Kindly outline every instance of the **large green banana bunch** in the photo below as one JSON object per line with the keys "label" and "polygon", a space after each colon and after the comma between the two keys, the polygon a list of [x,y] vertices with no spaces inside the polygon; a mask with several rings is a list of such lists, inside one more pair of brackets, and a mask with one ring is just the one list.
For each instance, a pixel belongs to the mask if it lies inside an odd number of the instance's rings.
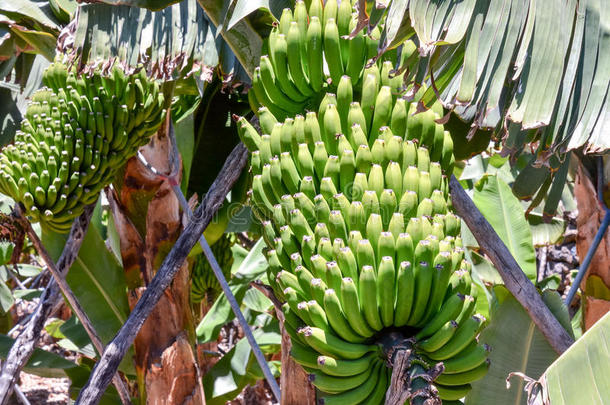
{"label": "large green banana bunch", "polygon": [[68,231],[74,219],[81,214],[85,206],[95,201],[101,189],[109,183],[120,166],[129,158],[134,155],[139,147],[147,143],[151,135],[156,132],[165,117],[164,99],[157,82],[149,80],[144,71],[132,76],[125,76],[119,67],[114,67],[110,75],[103,75],[97,70],[87,77],[78,76],[64,65],[56,62],[51,64],[44,73],[43,80],[44,87],[33,95],[13,144],[6,146],[0,155],[0,192],[8,195],[25,206],[27,215],[53,230],[61,232]]}
{"label": "large green banana bunch", "polygon": [[[271,273],[269,278],[277,295],[284,300],[285,324],[293,343],[292,355],[310,374],[311,381],[322,393],[321,402],[343,404],[381,404],[390,381],[390,370],[384,365],[392,332],[414,340],[415,356],[428,366],[443,360],[446,371],[433,382],[445,402],[463,398],[470,388],[469,383],[483,377],[488,367],[488,347],[478,343],[477,336],[483,324],[483,317],[475,314],[476,290],[470,277],[470,264],[462,258],[459,218],[451,212],[447,179],[454,167],[452,138],[438,122],[443,110],[436,107],[423,112],[402,97],[401,86],[389,72],[394,65],[379,61],[363,69],[365,56],[360,61],[360,68],[333,75],[326,47],[324,53],[334,88],[323,86],[316,112],[305,112],[303,104],[284,109],[287,104],[272,97],[273,87],[265,85],[267,99],[259,95],[255,78],[252,90],[263,106],[257,110],[262,136],[243,118],[237,120],[241,138],[251,152],[252,204],[261,219]],[[275,89],[296,85],[295,74],[290,73],[274,80]],[[328,1],[319,15],[337,15],[336,2]],[[300,55],[303,67],[316,58],[307,52],[306,58]],[[310,17],[303,31],[309,32],[317,19]],[[294,16],[297,23],[301,4],[296,3]],[[296,26],[285,17],[281,25]],[[333,24],[332,18],[324,18],[326,27]],[[261,58],[261,80],[266,59]],[[347,49],[355,46],[347,39]]]}
{"label": "large green banana bunch", "polygon": [[[199,254],[193,266],[191,276],[192,283],[191,290],[191,301],[197,303],[202,301],[205,297],[211,304],[222,290],[218,281],[207,259],[204,254]],[[226,278],[230,277],[232,264],[234,260],[231,248],[236,243],[236,238],[234,234],[228,234],[224,233],[211,247],[212,251]]]}

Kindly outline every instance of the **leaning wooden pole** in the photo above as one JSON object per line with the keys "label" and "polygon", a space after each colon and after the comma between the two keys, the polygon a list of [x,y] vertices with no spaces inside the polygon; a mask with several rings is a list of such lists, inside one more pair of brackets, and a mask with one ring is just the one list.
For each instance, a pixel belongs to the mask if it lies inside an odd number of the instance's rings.
{"label": "leaning wooden pole", "polygon": [[463,219],[473,234],[482,250],[490,259],[495,266],[503,280],[506,287],[521,304],[553,348],[558,354],[562,353],[575,342],[543,302],[535,286],[527,277],[493,228],[476,207],[457,179],[452,175],[450,181],[450,188],[452,203],[456,213]]}

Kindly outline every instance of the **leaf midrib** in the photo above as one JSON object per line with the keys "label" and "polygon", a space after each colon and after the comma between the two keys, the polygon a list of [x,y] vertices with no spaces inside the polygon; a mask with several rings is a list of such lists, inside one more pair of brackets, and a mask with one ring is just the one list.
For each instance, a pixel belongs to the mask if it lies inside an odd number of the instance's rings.
{"label": "leaf midrib", "polygon": [[77,260],[89,278],[90,278],[97,289],[100,292],[104,299],[108,304],[110,308],[122,325],[125,321],[125,320],[120,311],[108,294],[101,285],[98,281],[93,275],[89,268],[81,258],[77,255]]}
{"label": "leaf midrib", "polygon": [[502,212],[502,215],[507,235],[506,234],[506,239],[509,245],[508,247],[510,251],[513,255],[517,252],[514,247],[513,236],[514,238],[513,232],[510,232],[511,228],[510,227],[510,221],[506,211],[505,194],[503,189],[498,178],[494,177],[496,182],[496,186],[498,190],[498,194],[500,197],[500,204]]}
{"label": "leaf midrib", "polygon": [[[525,354],[522,360],[520,369],[523,374],[527,375],[527,366],[528,362],[534,335],[535,327],[534,323],[530,321],[526,338],[526,347]],[[519,378],[517,393],[515,400],[515,404],[518,405],[521,403],[521,398],[524,391],[523,386],[525,382],[524,378]]]}

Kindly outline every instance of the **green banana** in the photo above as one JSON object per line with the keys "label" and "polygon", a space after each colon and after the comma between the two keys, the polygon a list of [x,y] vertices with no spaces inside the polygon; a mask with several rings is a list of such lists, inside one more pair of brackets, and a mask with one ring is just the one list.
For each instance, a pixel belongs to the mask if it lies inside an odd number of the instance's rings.
{"label": "green banana", "polygon": [[443,361],[445,367],[444,374],[456,374],[470,371],[483,364],[489,355],[490,347],[485,344],[478,344],[478,342],[474,341],[466,348],[450,359]]}
{"label": "green banana", "polygon": [[307,42],[308,68],[309,80],[311,88],[316,92],[321,90],[323,85],[323,59],[322,26],[318,17],[316,16],[310,16],[310,22],[308,27],[306,36]]}
{"label": "green banana", "polygon": [[362,128],[368,136],[369,142],[370,146],[376,138],[377,134],[373,134],[370,130],[372,123],[373,113],[375,106],[375,102],[378,91],[378,80],[374,74],[366,74],[363,81],[360,104],[366,121],[366,127]]}
{"label": "green banana", "polygon": [[[209,303],[213,302],[222,290],[219,283],[214,274],[213,271],[204,255],[201,254],[197,256],[191,272],[191,301],[195,302],[199,302],[206,298]],[[214,243],[211,248],[226,278],[230,278],[230,273],[233,262],[233,254],[230,248],[236,243],[236,237],[232,234],[223,234],[223,236]]]}
{"label": "green banana", "polygon": [[426,338],[433,335],[437,331],[447,322],[457,318],[461,311],[464,305],[464,296],[457,293],[452,295],[447,299],[444,302],[441,306],[440,310],[427,322],[425,327],[420,330],[415,336],[416,339]]}
{"label": "green banana", "polygon": [[[323,306],[324,295],[326,290],[328,288],[325,282],[322,278],[313,278],[310,282],[310,289],[312,296],[319,305]],[[325,272],[321,275],[326,278]],[[318,275],[317,271],[315,275]],[[324,266],[325,268],[325,263]]]}
{"label": "green banana", "polygon": [[319,389],[325,392],[339,392],[353,389],[363,384],[370,376],[373,370],[373,367],[368,367],[365,371],[359,374],[345,377],[337,377],[328,375],[323,372],[315,370],[309,375],[309,381]]}
{"label": "green banana", "polygon": [[383,256],[381,260],[379,267],[377,278],[377,299],[379,307],[379,310],[384,327],[390,327],[394,322],[394,298],[395,272],[393,259],[388,256]]}
{"label": "green banana", "polygon": [[409,261],[401,261],[396,278],[396,308],[394,316],[394,325],[400,327],[406,325],[409,319],[412,310],[415,292],[414,284],[415,278],[411,264]]}
{"label": "green banana", "polygon": [[380,129],[390,121],[392,106],[392,96],[390,86],[382,86],[377,95],[375,101],[374,113],[369,138],[378,136]]}
{"label": "green banana", "polygon": [[[335,22],[335,18],[327,18],[324,24],[324,54],[330,74],[331,79],[334,84],[338,85],[341,77],[344,72],[341,57],[341,46],[338,28]],[[326,17],[326,10],[328,6],[325,6],[325,19]]]}
{"label": "green banana", "polygon": [[348,360],[338,359],[328,356],[319,356],[317,359],[317,368],[326,374],[337,377],[347,377],[357,375],[363,373],[368,369],[378,362],[379,358],[377,353],[370,353],[356,360]]}
{"label": "green banana", "polygon": [[[105,88],[102,83],[111,83],[114,77],[119,77],[119,67],[112,67],[108,77],[99,69],[93,70],[88,77],[76,77],[75,72],[61,63],[55,61],[43,72],[43,82],[47,86],[34,93],[25,113],[21,128],[16,134],[13,144],[4,147],[0,156],[0,191],[26,206],[26,214],[50,230],[62,233],[69,231],[73,221],[83,210],[84,206],[94,202],[102,188],[109,184],[120,166],[136,152],[138,148],[148,142],[151,135],[156,132],[164,118],[163,97],[158,86],[151,85],[145,74],[132,75]],[[125,99],[128,104],[109,102],[110,96],[122,98],[123,93],[129,95]],[[127,117],[130,113],[135,116],[127,123]],[[123,128],[120,132],[114,128]]]}
{"label": "green banana", "polygon": [[430,292],[430,287],[432,283],[432,274],[428,262],[422,261],[416,262],[414,267],[415,289],[415,294],[412,312],[406,325],[416,325],[420,320],[424,314],[429,296]]}
{"label": "green banana", "polygon": [[[396,250],[394,237],[391,232],[381,232],[378,239],[377,244],[378,245],[377,250],[377,254],[379,258],[379,261],[384,261],[383,257],[387,257],[393,261],[395,258],[395,250]],[[392,285],[394,284],[392,280]]]}
{"label": "green banana", "polygon": [[[347,75],[353,78],[360,78],[366,61],[365,46],[365,40],[363,31],[359,30],[355,36],[348,41],[348,57],[345,71]],[[356,20],[352,20],[350,24],[349,31],[353,31],[356,26]]]}
{"label": "green banana", "polygon": [[342,279],[341,290],[341,299],[345,314],[350,325],[355,332],[366,338],[373,336],[374,332],[367,324],[361,311],[361,307],[358,292],[358,288],[353,279],[348,277]]}
{"label": "green banana", "polygon": [[307,306],[308,314],[311,320],[311,325],[319,328],[328,332],[331,332],[331,328],[326,315],[325,311],[319,303],[315,300],[310,300],[312,301],[307,302]]}
{"label": "green banana", "polygon": [[449,386],[458,386],[474,382],[484,377],[489,369],[490,364],[490,360],[486,358],[483,363],[476,367],[468,371],[452,374],[440,374],[435,381],[442,385]]}
{"label": "green banana", "polygon": [[347,135],[348,129],[348,116],[353,100],[353,93],[352,82],[350,76],[344,75],[340,79],[337,88],[337,107],[339,114],[341,122],[342,133]]}
{"label": "green banana", "polygon": [[363,337],[358,335],[351,327],[348,322],[336,292],[331,288],[326,290],[324,298],[324,308],[330,324],[336,334],[348,342],[361,343],[365,341]]}
{"label": "green banana", "polygon": [[[304,366],[320,390],[320,403],[380,403],[385,395],[390,371],[377,358],[376,340],[384,341],[391,330],[413,336],[414,354],[426,362],[438,358],[449,363],[470,353],[478,332],[470,318],[476,307],[474,297],[464,296],[476,291],[468,274],[470,270],[463,258],[459,219],[453,214],[448,192],[448,178],[454,164],[452,139],[436,119],[444,114],[439,102],[428,111],[420,112],[421,90],[412,103],[405,86],[412,78],[393,68],[415,60],[415,43],[402,54],[392,50],[378,57],[380,30],[375,28],[369,35],[357,30],[356,2],[312,1],[308,11],[300,0],[295,4],[294,15],[287,9],[269,38],[269,59],[263,59],[253,78],[253,97],[262,106],[269,135],[255,135],[244,119],[238,120],[240,133],[251,150],[254,179],[252,199],[263,222],[263,236],[269,248],[270,275],[281,274],[278,284],[285,288],[277,294],[291,306],[291,314],[300,317],[300,323],[287,330],[308,349],[322,356],[322,363],[311,364],[311,351]],[[288,103],[273,106],[274,90],[265,86],[273,81],[277,90],[300,108]],[[372,370],[371,377],[352,386],[340,380]],[[376,21],[380,12],[367,10]],[[90,159],[89,154],[80,152],[80,159]],[[81,99],[76,107],[89,108]],[[372,57],[367,66],[362,63]]]}
{"label": "green banana", "polygon": [[483,317],[474,315],[473,317],[466,319],[460,323],[457,330],[451,339],[441,348],[434,352],[428,353],[428,356],[433,360],[445,360],[451,358],[465,348],[468,344],[474,340],[483,322]]}
{"label": "green banana", "polygon": [[318,352],[324,355],[341,358],[349,360],[354,360],[360,358],[370,352],[375,352],[379,349],[374,345],[367,345],[359,343],[355,343],[347,342],[331,334],[327,333],[321,329],[313,327],[304,327],[298,332],[311,347]]}
{"label": "green banana", "polygon": [[355,388],[341,392],[342,393],[321,396],[318,400],[318,404],[331,405],[338,405],[357,404],[361,403],[377,389],[379,389],[379,378],[382,372],[385,372],[385,368],[381,362],[375,362],[375,364],[371,366],[373,369],[370,377],[362,384]]}
{"label": "green banana", "polygon": [[386,394],[386,388],[389,384],[389,370],[383,363],[380,367],[377,387],[373,391],[363,402],[367,404],[380,404],[384,402]]}
{"label": "green banana", "polygon": [[302,48],[305,48],[306,44],[303,41],[307,39],[301,33],[297,22],[293,20],[290,24],[287,35],[286,34],[288,64],[291,77],[295,85],[301,94],[309,97],[313,92],[303,71],[303,63],[301,62]]}
{"label": "green banana", "polygon": [[443,346],[452,338],[456,331],[458,327],[458,323],[452,320],[446,323],[437,331],[433,335],[426,339],[419,342],[418,343],[419,348],[427,352],[431,352],[435,351],[439,349]]}
{"label": "green banana", "polygon": [[[268,55],[262,55],[260,61],[260,76],[262,84],[269,98],[274,105],[282,106],[285,110],[292,111],[297,111],[301,108],[300,104],[292,100],[280,90],[281,87],[279,83],[281,79],[274,76],[273,67],[271,60]],[[290,60],[290,53],[288,57]]]}
{"label": "green banana", "polygon": [[451,401],[458,400],[465,397],[471,389],[471,385],[467,384],[458,386],[447,386],[435,383],[435,387],[437,388],[439,396],[443,401],[443,402],[447,401]]}
{"label": "green banana", "polygon": [[293,340],[291,343],[290,354],[293,359],[299,364],[306,367],[313,368],[318,368],[318,364],[317,360],[319,355],[318,353],[297,341]]}
{"label": "green banana", "polygon": [[367,322],[371,329],[378,331],[383,328],[383,324],[379,312],[377,300],[376,285],[377,284],[375,271],[373,267],[368,265],[366,265],[361,267],[359,279],[359,293],[361,309]]}

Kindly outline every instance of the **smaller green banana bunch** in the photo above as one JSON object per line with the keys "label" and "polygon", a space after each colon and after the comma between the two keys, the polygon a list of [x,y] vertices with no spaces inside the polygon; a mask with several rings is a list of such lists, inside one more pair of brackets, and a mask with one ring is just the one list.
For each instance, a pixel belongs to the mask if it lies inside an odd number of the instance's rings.
{"label": "smaller green banana bunch", "polygon": [[[249,92],[250,101],[254,112],[263,104],[280,120],[301,112],[306,108],[317,107],[324,92],[335,91],[344,75],[355,79],[360,78],[369,58],[376,57],[378,41],[373,39],[379,32],[378,27],[368,36],[362,30],[352,38],[347,38],[357,25],[357,12],[350,1],[327,0],[323,7],[320,1],[312,1],[308,10],[303,0],[299,0],[295,3],[294,12],[287,8],[283,10],[278,26],[273,29],[268,40],[268,54],[261,57],[260,66],[255,69],[252,81],[253,91]],[[390,86],[394,94],[398,94],[403,86],[403,74],[391,75],[398,53],[394,50],[385,54],[375,65],[378,70],[382,66],[383,85]],[[401,60],[405,60],[412,54],[404,51],[401,55]],[[380,78],[378,71],[377,76],[378,82]]]}
{"label": "smaller green banana bunch", "polygon": [[119,67],[114,67],[109,76],[96,71],[89,76],[78,76],[63,64],[55,62],[48,67],[43,76],[44,87],[33,95],[28,105],[24,118],[12,144],[5,147],[0,155],[0,192],[8,195],[25,206],[27,215],[55,231],[62,232],[68,231],[74,219],[82,213],[84,207],[97,199],[100,190],[110,182],[119,168],[157,131],[164,119],[164,99],[157,82],[148,79],[144,70],[134,76],[125,76]]}
{"label": "smaller green banana bunch", "polygon": [[[204,254],[199,254],[196,259],[192,269],[191,276],[192,283],[191,288],[191,302],[198,303],[206,299],[211,304],[222,291],[219,283],[207,259]],[[211,249],[222,270],[225,277],[229,278],[231,274],[231,269],[234,260],[231,248],[236,242],[236,235],[224,233],[211,247]]]}

